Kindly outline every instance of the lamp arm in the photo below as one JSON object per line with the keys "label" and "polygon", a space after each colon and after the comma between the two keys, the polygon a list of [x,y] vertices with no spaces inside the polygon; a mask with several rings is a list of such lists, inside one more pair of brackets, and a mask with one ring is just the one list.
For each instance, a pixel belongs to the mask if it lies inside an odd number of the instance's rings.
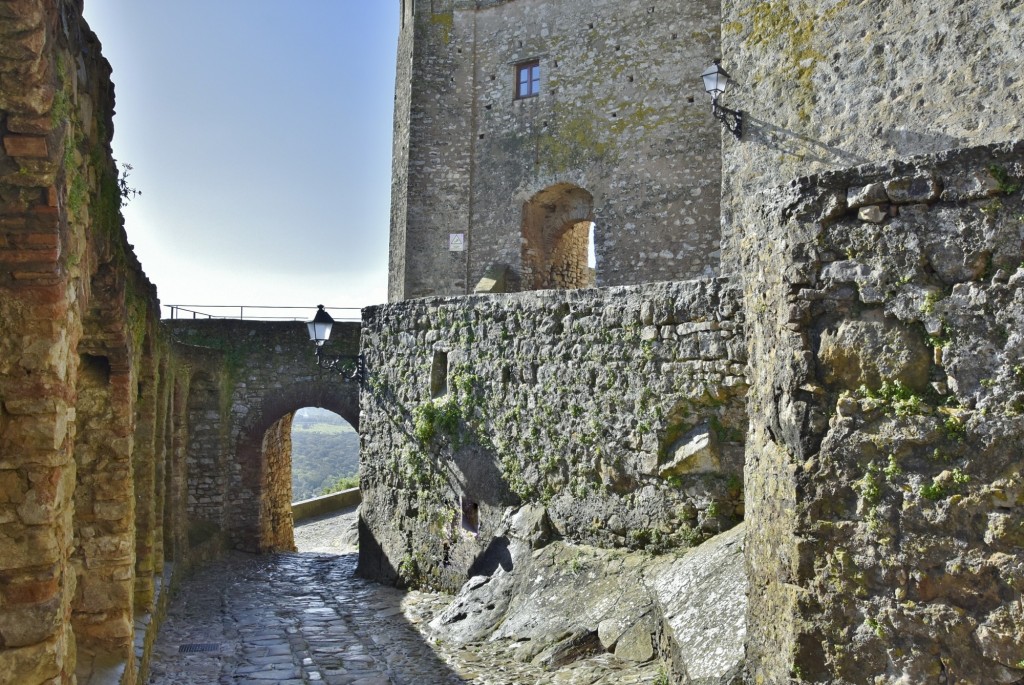
{"label": "lamp arm", "polygon": [[327,357],[322,352],[322,348],[316,347],[316,353],[317,365],[322,371],[335,372],[343,375],[345,380],[355,381],[361,384],[365,380],[366,374],[365,358],[362,354],[352,355],[343,355]]}
{"label": "lamp arm", "polygon": [[742,133],[744,113],[742,110],[734,110],[723,106],[719,104],[717,98],[712,98],[712,111],[715,118],[723,122],[727,129],[738,139],[742,138]]}

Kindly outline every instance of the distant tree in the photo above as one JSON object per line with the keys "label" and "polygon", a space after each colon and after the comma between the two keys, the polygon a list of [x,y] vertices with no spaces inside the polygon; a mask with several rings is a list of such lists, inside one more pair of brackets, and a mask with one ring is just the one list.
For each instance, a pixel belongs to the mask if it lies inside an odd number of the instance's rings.
{"label": "distant tree", "polygon": [[321,495],[325,495],[344,490],[356,488],[359,486],[359,480],[358,475],[354,476],[344,476],[339,478],[333,483],[322,489],[319,494]]}

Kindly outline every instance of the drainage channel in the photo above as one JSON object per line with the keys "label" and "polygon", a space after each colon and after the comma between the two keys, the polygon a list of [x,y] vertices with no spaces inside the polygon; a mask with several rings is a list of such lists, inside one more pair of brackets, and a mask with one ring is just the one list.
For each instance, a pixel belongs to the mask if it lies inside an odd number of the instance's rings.
{"label": "drainage channel", "polygon": [[192,643],[190,644],[183,644],[179,646],[178,653],[202,653],[219,652],[221,647],[220,643]]}

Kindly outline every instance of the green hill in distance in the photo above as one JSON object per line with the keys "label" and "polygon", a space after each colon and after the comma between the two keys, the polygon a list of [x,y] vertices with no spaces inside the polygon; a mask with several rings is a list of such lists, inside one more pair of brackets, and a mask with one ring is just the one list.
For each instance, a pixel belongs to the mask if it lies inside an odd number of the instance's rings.
{"label": "green hill in distance", "polygon": [[297,410],[292,421],[292,501],[299,501],[340,490],[358,486],[359,442],[358,434],[342,417],[327,410],[309,407]]}

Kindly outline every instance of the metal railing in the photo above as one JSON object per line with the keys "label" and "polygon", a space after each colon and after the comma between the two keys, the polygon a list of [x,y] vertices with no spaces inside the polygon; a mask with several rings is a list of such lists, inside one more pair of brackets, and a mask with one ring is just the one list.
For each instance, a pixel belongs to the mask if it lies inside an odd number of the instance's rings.
{"label": "metal railing", "polygon": [[[311,319],[316,312],[316,306],[221,305],[163,304],[169,311],[169,319],[224,319],[278,321],[306,321]],[[356,307],[325,307],[329,312],[341,312],[341,314],[331,314],[336,321],[361,321],[361,309]],[[301,310],[304,314],[280,314],[290,310]]]}

